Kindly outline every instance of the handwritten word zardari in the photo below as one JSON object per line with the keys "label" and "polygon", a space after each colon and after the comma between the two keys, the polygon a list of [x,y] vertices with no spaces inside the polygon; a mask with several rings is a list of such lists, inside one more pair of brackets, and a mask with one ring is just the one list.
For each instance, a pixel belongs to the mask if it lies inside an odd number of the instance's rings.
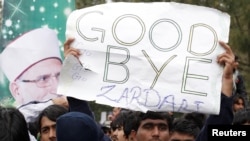
{"label": "handwritten word zardari", "polygon": [[[180,105],[177,106],[175,101],[175,97],[173,93],[173,95],[165,95],[162,99],[162,94],[159,94],[159,92],[153,89],[143,89],[137,86],[130,88],[125,88],[118,99],[114,99],[112,95],[113,94],[109,95],[116,86],[114,85],[109,85],[107,86],[103,86],[101,89],[102,93],[97,95],[97,97],[104,97],[109,100],[118,103],[120,103],[120,101],[124,100],[126,101],[126,105],[128,105],[134,102],[135,102],[140,105],[143,106],[150,108],[155,107],[160,110],[161,110],[164,105],[167,105],[171,107],[170,109],[173,109],[170,111],[181,112],[179,111],[194,112],[199,112],[200,108],[200,106],[204,103],[201,101],[193,101],[195,102],[191,104],[196,107],[194,111],[194,109],[188,109],[189,104],[187,100],[185,99],[180,100]],[[156,98],[156,102],[152,103],[152,96],[155,100]]]}

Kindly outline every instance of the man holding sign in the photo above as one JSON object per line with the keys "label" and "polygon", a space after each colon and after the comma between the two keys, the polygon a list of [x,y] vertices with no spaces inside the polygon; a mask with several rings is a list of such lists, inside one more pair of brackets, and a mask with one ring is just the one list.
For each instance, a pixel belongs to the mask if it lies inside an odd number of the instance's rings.
{"label": "man holding sign", "polygon": [[[70,45],[81,51],[82,56],[78,56],[81,63],[70,57],[66,58],[62,72],[61,82],[58,91],[67,95],[89,100],[94,100],[98,103],[127,108],[135,110],[146,111],[156,111],[201,112],[215,114],[210,116],[197,139],[203,141],[207,140],[207,124],[231,124],[233,117],[232,111],[231,98],[233,87],[233,69],[234,55],[230,47],[224,42],[228,42],[229,26],[229,16],[216,10],[202,7],[184,5],[173,3],[148,4],[115,3],[117,4],[102,5],[75,11],[69,17],[67,25],[67,38],[74,37],[75,41]],[[142,133],[140,131],[142,127],[139,126],[135,133],[137,141],[142,141],[149,140],[157,136],[158,139],[162,138],[169,139],[169,130],[160,135],[150,136],[150,131]],[[150,8],[157,9],[158,13],[154,14]],[[150,76],[153,68],[155,76]],[[63,85],[63,80],[67,80],[67,85]],[[148,11],[152,12],[149,14],[144,14]],[[168,13],[176,13],[173,15]],[[128,25],[129,22],[132,26]]]}
{"label": "man holding sign", "polygon": [[[233,70],[234,54],[231,49],[226,43],[220,41],[220,45],[225,49],[225,52],[217,56],[217,63],[224,67],[223,71],[221,96],[220,105],[220,111],[219,115],[210,115],[207,121],[198,136],[196,140],[197,141],[206,141],[208,137],[208,125],[213,124],[224,124],[231,125],[231,124],[233,120],[232,103],[233,83]],[[169,120],[163,119],[153,119],[155,120],[149,119],[152,117],[148,117],[148,118],[138,122],[142,124],[138,124],[135,134],[132,134],[134,139],[135,137],[137,141],[142,141],[149,140],[156,137],[160,139],[169,139],[171,134],[169,132],[171,129],[172,124]],[[160,122],[158,121],[164,122],[164,124],[168,125],[168,128],[164,128],[164,130],[159,131],[157,135],[155,134],[150,134],[153,132],[148,130],[143,129],[143,125],[143,124],[149,124],[148,122]],[[67,56],[71,53],[76,55],[76,57],[80,57],[80,51],[74,48],[71,48],[70,45],[74,40],[72,39],[68,39],[64,46],[65,50],[66,57]],[[157,112],[152,112],[155,114],[160,114]],[[169,118],[168,114],[165,118]],[[67,57],[66,60],[68,59]],[[135,118],[138,119],[140,118]]]}

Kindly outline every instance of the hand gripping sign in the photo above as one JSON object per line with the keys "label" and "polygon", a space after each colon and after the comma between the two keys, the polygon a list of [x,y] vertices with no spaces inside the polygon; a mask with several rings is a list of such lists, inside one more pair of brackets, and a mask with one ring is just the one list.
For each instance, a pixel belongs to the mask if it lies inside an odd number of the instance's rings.
{"label": "hand gripping sign", "polygon": [[65,60],[60,83],[58,90],[59,93],[87,100],[94,100],[98,103],[121,107],[136,110],[145,111],[149,110],[158,111],[193,112],[201,112],[218,114],[219,110],[221,89],[222,69],[216,62],[216,56],[224,51],[218,44],[219,40],[227,42],[229,34],[230,16],[215,9],[185,4],[163,2],[147,3],[112,3],[95,6],[77,10],[71,13],[67,21],[66,34],[67,38],[71,37],[76,38],[72,46],[81,50],[82,52],[80,59],[82,67],[74,57],[69,57]]}

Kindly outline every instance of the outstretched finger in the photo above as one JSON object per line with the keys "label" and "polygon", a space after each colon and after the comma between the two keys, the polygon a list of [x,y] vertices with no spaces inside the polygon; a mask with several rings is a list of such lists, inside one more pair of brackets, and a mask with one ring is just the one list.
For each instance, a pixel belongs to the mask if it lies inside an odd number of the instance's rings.
{"label": "outstretched finger", "polygon": [[68,38],[64,44],[64,50],[68,50],[70,48],[70,44],[74,41],[74,38],[69,38],[69,40]]}
{"label": "outstretched finger", "polygon": [[231,58],[232,59],[233,57],[233,60],[235,56],[230,46],[224,42],[220,41],[219,40],[220,45],[225,49],[225,52],[217,57],[219,58],[223,58],[223,56],[225,56],[226,54],[226,56]]}
{"label": "outstretched finger", "polygon": [[233,54],[233,52],[230,46],[226,43],[222,41],[219,41],[219,44],[225,49],[227,53],[232,54]]}

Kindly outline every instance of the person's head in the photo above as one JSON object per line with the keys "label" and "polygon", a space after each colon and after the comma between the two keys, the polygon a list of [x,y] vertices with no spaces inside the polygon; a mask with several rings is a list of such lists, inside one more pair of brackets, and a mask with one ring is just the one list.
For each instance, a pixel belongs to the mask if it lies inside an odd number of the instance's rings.
{"label": "person's head", "polygon": [[57,97],[56,93],[59,75],[61,70],[62,64],[61,55],[59,47],[59,41],[55,31],[48,28],[38,28],[25,33],[10,43],[6,47],[1,54],[1,67],[4,73],[10,82],[9,87],[10,91],[16,102],[19,105],[25,104],[31,101],[47,100],[53,98]]}
{"label": "person's head", "polygon": [[103,129],[104,134],[106,134],[109,138],[111,135],[111,125],[110,127],[111,122],[112,121],[109,120],[105,121],[101,126],[102,131]]}
{"label": "person's head", "polygon": [[195,141],[195,140],[198,135],[200,131],[200,127],[195,123],[193,121],[182,118],[178,118],[180,119],[176,119],[173,123],[173,127],[171,131],[170,132],[170,140],[168,141]]}
{"label": "person's head", "polygon": [[233,69],[234,73],[238,68],[239,64],[239,58],[236,54],[235,57],[234,63],[233,67],[234,65],[234,71]]}
{"label": "person's head", "polygon": [[120,112],[116,117],[111,123],[111,132],[112,130],[111,137],[112,141],[125,141],[127,140],[124,133],[124,122],[127,118],[129,112]]}
{"label": "person's head", "polygon": [[62,106],[58,105],[51,105],[46,108],[39,114],[37,122],[38,124],[38,128],[40,135],[40,141],[56,141],[56,119],[60,116],[68,112],[68,110]]}
{"label": "person's head", "polygon": [[122,109],[123,108],[117,107],[113,107],[112,112],[113,113],[109,116],[109,120],[113,121],[115,119]]}
{"label": "person's head", "polygon": [[234,116],[233,123],[231,124],[236,125],[250,125],[250,109],[246,108],[248,109],[243,109],[236,112]]}
{"label": "person's head", "polygon": [[232,104],[233,108],[232,106],[233,112],[236,112],[245,108],[245,99],[242,95],[238,94],[236,94],[235,96],[234,94],[233,101],[233,106]]}
{"label": "person's head", "polygon": [[57,141],[101,141],[99,140],[104,137],[100,133],[100,128],[97,124],[91,117],[86,114],[79,112],[69,112],[59,117],[56,122],[56,131]]}
{"label": "person's head", "polygon": [[17,109],[12,107],[1,107],[0,105],[0,140],[3,141],[15,141],[19,140],[26,141],[30,141],[30,139],[27,124],[24,117],[21,112]]}
{"label": "person's head", "polygon": [[136,126],[134,132],[137,134],[131,134],[134,135],[134,139],[137,141],[146,141],[155,140],[168,141],[168,140],[170,137],[170,131],[172,128],[172,119],[171,114],[170,116],[168,112],[159,112],[147,111],[146,113],[140,112],[136,114],[137,116],[138,117],[134,119],[137,120],[134,122]]}
{"label": "person's head", "polygon": [[138,126],[139,127],[138,123],[139,125],[138,119],[137,119],[140,114],[140,112],[132,111],[131,110],[128,114],[126,119],[124,120],[123,127],[125,138],[129,141],[136,141],[136,138],[135,137]]}
{"label": "person's head", "polygon": [[207,115],[203,113],[191,112],[193,113],[187,113],[183,114],[183,118],[194,122],[196,125],[197,123],[197,126],[201,129],[203,126],[207,118]]}

